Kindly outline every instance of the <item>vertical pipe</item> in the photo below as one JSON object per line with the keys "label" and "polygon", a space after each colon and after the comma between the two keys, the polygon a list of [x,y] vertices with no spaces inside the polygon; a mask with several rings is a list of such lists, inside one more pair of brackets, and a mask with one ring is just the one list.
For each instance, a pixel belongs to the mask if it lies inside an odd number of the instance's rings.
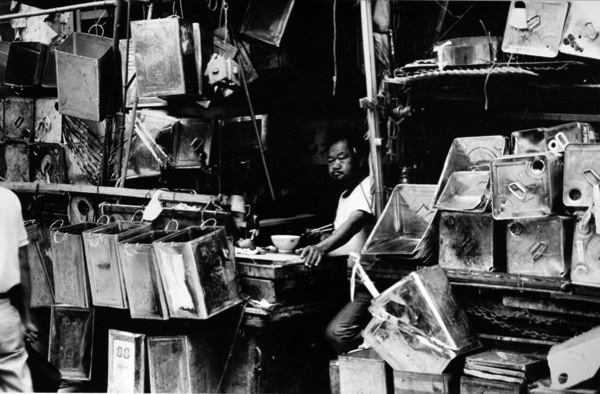
{"label": "vertical pipe", "polygon": [[[382,169],[381,140],[379,126],[379,114],[376,107],[367,108],[367,120],[369,132],[370,154],[370,168],[375,190],[373,205],[375,217],[379,217],[383,209],[384,197],[385,199],[382,175],[383,173]],[[377,92],[377,84],[373,37],[371,0],[360,0],[363,51],[366,82],[366,91],[368,100],[375,100]]]}

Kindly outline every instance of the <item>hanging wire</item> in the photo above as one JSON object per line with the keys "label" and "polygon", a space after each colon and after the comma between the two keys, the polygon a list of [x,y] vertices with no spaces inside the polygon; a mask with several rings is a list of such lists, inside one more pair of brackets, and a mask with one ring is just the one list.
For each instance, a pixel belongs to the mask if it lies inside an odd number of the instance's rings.
{"label": "hanging wire", "polygon": [[218,0],[206,0],[206,4],[209,11],[213,12],[217,10],[218,6]]}
{"label": "hanging wire", "polygon": [[457,19],[444,33],[439,36],[438,41],[442,40],[443,37],[452,30],[457,23],[477,4],[476,2],[473,2],[470,6],[464,13],[457,17],[456,16]]}
{"label": "hanging wire", "polygon": [[[104,36],[105,33],[103,25],[106,24],[106,20],[104,23],[100,24],[100,22],[105,15],[108,14],[106,8],[103,12],[93,25],[92,24],[88,30],[88,33],[91,33],[92,29],[95,28],[95,34],[98,35]],[[98,29],[100,29],[102,34],[98,34]]]}
{"label": "hanging wire", "polygon": [[337,14],[336,9],[337,11],[337,0],[334,0],[333,3],[333,48],[333,87],[332,96],[336,96],[337,80],[338,73],[337,58]]}

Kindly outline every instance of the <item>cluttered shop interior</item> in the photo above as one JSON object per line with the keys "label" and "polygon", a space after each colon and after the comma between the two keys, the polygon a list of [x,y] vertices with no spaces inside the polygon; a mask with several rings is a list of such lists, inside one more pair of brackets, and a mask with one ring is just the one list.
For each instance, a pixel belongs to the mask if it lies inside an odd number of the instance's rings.
{"label": "cluttered shop interior", "polygon": [[442,393],[598,393],[600,387],[600,1],[287,0],[0,0],[0,392],[321,393],[343,394]]}

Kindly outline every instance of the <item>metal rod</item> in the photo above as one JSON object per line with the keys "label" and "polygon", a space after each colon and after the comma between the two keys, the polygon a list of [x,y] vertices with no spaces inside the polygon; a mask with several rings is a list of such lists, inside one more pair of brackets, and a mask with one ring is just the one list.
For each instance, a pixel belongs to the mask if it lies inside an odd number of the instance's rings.
{"label": "metal rod", "polygon": [[[384,205],[384,191],[382,175],[381,140],[379,126],[379,114],[377,108],[366,108],[367,114],[368,132],[370,147],[370,168],[374,183],[375,191],[373,209],[374,207],[374,214],[377,218],[381,213]],[[366,83],[367,97],[370,101],[375,99],[377,92],[376,67],[374,52],[371,6],[372,4],[371,0],[360,0],[361,18],[362,38]]]}
{"label": "metal rod", "polygon": [[56,13],[72,11],[90,8],[100,7],[115,6],[117,2],[116,0],[105,0],[103,1],[99,1],[67,6],[53,8],[49,9],[39,10],[23,13],[10,14],[6,15],[0,16],[0,21],[13,19],[16,18],[22,18],[34,16],[45,15]]}

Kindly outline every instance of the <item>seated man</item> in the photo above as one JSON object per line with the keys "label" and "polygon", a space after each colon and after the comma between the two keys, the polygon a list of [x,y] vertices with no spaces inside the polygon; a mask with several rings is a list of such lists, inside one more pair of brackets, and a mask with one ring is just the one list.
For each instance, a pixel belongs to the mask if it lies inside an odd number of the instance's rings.
{"label": "seated man", "polygon": [[[334,225],[334,230],[330,235],[314,245],[305,247],[301,252],[301,257],[307,266],[315,266],[319,264],[325,254],[332,256],[347,256],[350,252],[360,253],[372,228],[374,221],[372,210],[372,179],[361,172],[361,154],[359,144],[351,137],[334,130],[328,134],[328,165],[329,175],[335,180],[342,183],[346,189],[339,198]],[[365,291],[356,291],[354,302],[349,302],[334,318],[327,327],[326,338],[332,345],[338,353],[344,353],[357,347],[362,341],[360,334],[370,319],[370,314],[367,309],[370,304],[371,296]]]}

